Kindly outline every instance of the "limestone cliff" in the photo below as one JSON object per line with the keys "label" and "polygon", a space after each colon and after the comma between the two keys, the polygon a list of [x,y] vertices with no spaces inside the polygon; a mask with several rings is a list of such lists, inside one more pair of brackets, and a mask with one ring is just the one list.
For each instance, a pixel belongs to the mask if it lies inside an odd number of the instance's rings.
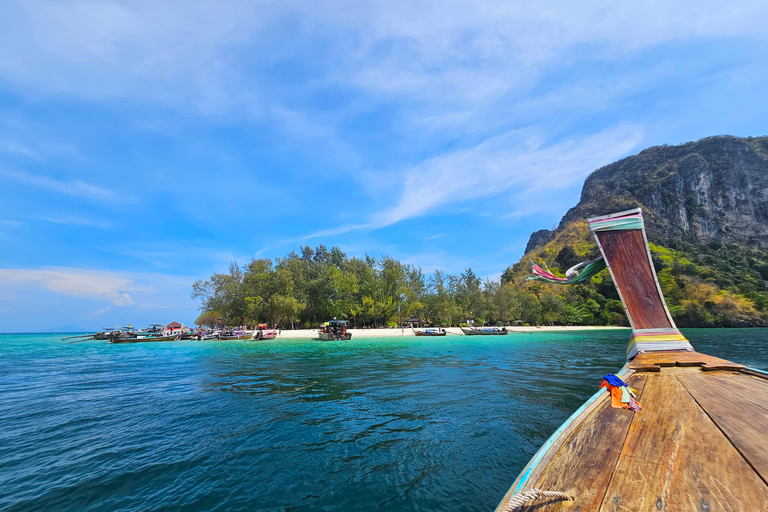
{"label": "limestone cliff", "polygon": [[580,202],[566,214],[556,231],[540,230],[531,236],[526,253],[552,239],[556,232],[575,220],[641,206],[644,210],[649,240],[665,245],[677,245],[682,242],[698,245],[713,243],[725,245],[732,243],[768,249],[768,137],[750,138],[719,136],[675,146],[656,146],[597,170],[588,177],[583,188]]}
{"label": "limestone cliff", "polygon": [[[623,317],[609,277],[598,275],[589,283],[572,289],[524,282],[532,260],[546,263],[550,269],[561,273],[573,264],[595,256],[596,248],[584,218],[642,206],[652,256],[663,292],[672,314],[679,326],[768,326],[768,137],[746,138],[719,136],[677,146],[653,147],[595,171],[585,181],[580,202],[566,214],[555,230],[541,230],[532,234],[523,260],[507,269],[501,278],[506,282],[514,282],[541,300],[542,318],[547,318],[546,305],[559,301],[577,311],[586,311],[601,322],[621,323]],[[568,316],[549,314],[559,322],[570,321]]]}

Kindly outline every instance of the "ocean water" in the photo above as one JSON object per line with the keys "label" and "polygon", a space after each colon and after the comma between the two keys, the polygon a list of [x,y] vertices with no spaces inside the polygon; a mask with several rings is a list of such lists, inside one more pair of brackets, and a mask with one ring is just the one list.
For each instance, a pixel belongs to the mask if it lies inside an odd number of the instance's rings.
{"label": "ocean water", "polygon": [[[514,333],[504,337],[473,337],[361,339],[345,342],[290,341],[177,342],[111,345],[96,341],[68,345],[58,334],[4,334],[0,340],[0,510],[15,511],[369,511],[486,511],[494,508],[525,464],[550,434],[598,388],[602,375],[621,368],[629,331],[582,331],[562,333]],[[768,329],[684,330],[698,350],[768,371]]]}

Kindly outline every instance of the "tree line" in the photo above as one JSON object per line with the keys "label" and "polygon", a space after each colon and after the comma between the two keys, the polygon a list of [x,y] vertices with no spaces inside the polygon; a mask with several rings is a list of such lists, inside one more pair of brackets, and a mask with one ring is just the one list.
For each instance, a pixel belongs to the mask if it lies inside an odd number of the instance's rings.
{"label": "tree line", "polygon": [[313,250],[309,245],[278,259],[255,259],[242,266],[232,261],[228,273],[213,274],[209,279],[196,281],[193,285],[192,297],[201,301],[201,314],[195,323],[208,326],[274,324],[287,328],[311,328],[332,318],[347,319],[353,327],[382,327],[403,325],[417,319],[430,325],[455,326],[471,320],[480,325],[550,324],[577,325],[623,323],[623,312],[617,299],[606,308],[606,299],[578,285],[567,295],[558,295],[539,286],[521,286],[502,280],[481,279],[469,268],[457,275],[437,270],[428,276],[417,266],[403,263],[392,257],[349,257],[337,247],[328,248],[320,245]]}

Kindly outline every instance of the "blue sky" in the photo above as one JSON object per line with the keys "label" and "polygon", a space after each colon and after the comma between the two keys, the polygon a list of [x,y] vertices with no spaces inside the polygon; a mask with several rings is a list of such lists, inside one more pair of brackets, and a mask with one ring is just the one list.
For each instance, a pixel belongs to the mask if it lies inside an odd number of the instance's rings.
{"label": "blue sky", "polygon": [[120,323],[193,322],[198,307],[189,297],[192,281],[254,257],[277,257],[306,244],[340,245],[349,255],[388,254],[431,271],[459,272],[470,266],[480,275],[495,277],[520,258],[531,231],[551,227],[578,199],[584,178],[594,169],[655,144],[675,144],[711,135],[766,136],[768,68],[766,64],[768,4],[764,2],[551,2],[539,5],[523,2],[318,1],[314,2],[6,0],[0,26],[0,332],[38,330],[74,325],[90,329]]}

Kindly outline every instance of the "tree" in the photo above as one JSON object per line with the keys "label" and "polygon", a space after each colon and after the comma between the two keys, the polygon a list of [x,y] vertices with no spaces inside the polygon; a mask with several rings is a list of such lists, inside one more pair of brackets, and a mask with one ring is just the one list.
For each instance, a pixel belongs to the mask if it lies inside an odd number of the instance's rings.
{"label": "tree", "polygon": [[217,311],[207,311],[200,314],[195,321],[195,324],[212,328],[216,328],[223,327],[225,323],[225,320],[223,315]]}

